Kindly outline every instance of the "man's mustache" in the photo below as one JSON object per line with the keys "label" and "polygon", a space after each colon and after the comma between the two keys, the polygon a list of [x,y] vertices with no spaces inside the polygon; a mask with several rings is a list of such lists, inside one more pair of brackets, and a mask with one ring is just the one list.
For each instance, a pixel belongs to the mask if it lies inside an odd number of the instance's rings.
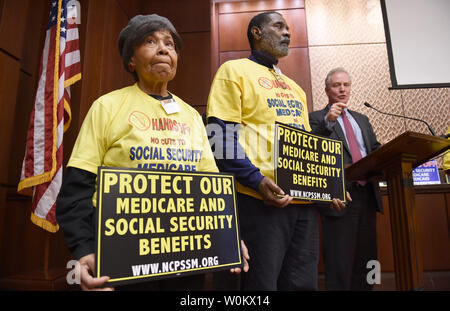
{"label": "man's mustache", "polygon": [[283,39],[279,42],[282,44],[286,43],[288,46],[290,43],[290,39],[288,38],[284,38],[286,39]]}

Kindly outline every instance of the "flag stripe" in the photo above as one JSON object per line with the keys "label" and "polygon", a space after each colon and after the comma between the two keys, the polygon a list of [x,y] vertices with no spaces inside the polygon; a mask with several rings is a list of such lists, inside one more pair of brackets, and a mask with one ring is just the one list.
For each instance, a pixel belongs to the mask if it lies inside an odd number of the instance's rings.
{"label": "flag stripe", "polygon": [[44,130],[46,117],[45,112],[45,96],[47,89],[46,81],[48,80],[48,68],[48,62],[49,52],[51,45],[49,35],[49,31],[47,31],[44,52],[41,65],[43,69],[41,75],[35,100],[34,119],[34,123],[31,128],[33,129],[33,136],[32,136],[34,156],[29,159],[34,162],[34,175],[41,175],[44,171],[44,155],[42,151],[45,146]]}
{"label": "flag stripe", "polygon": [[66,54],[65,61],[66,67],[68,67],[76,63],[79,63],[80,61],[80,55],[79,51],[75,51]]}
{"label": "flag stripe", "polygon": [[[68,26],[66,38],[66,42],[75,41],[79,39],[79,36],[78,29],[76,26],[72,26],[77,24],[68,24]],[[75,28],[70,28],[70,27],[74,27]]]}
{"label": "flag stripe", "polygon": [[22,166],[21,179],[18,186],[18,191],[22,191],[33,187],[32,214],[31,218],[34,223],[51,232],[56,232],[59,228],[55,218],[56,200],[62,181],[63,165],[63,134],[69,125],[71,116],[70,107],[70,85],[81,79],[81,69],[79,47],[79,36],[77,25],[67,22],[67,8],[68,0],[51,0],[51,8],[40,66],[40,72],[39,81],[27,135],[27,141],[24,159]]}

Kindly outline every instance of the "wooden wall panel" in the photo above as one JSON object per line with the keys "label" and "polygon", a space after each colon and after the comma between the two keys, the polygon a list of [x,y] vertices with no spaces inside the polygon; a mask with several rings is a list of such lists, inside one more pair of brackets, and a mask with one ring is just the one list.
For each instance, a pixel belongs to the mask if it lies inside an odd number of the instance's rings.
{"label": "wooden wall panel", "polygon": [[[419,245],[423,262],[423,268],[425,271],[440,270],[450,270],[450,240],[449,231],[450,221],[448,217],[447,211],[450,207],[445,197],[450,195],[442,192],[430,193],[431,194],[424,193],[428,190],[422,188],[415,196],[416,205],[417,229],[417,244]],[[394,260],[393,255],[391,225],[387,195],[383,195],[384,215],[377,213],[377,233],[379,257],[382,272],[394,272]]]}
{"label": "wooden wall panel", "polygon": [[22,164],[24,157],[27,134],[31,112],[34,104],[35,90],[34,86],[37,79],[21,71],[19,81],[19,86],[20,86],[15,107],[12,136],[14,143],[10,145],[10,152],[7,154],[9,158],[8,159],[9,170],[7,184],[13,186],[17,185],[20,179]]}
{"label": "wooden wall panel", "polygon": [[450,270],[450,239],[445,238],[448,234],[449,224],[447,218],[447,213],[445,203],[445,197],[443,193],[435,194],[416,194],[415,198],[416,202],[417,232],[417,242],[420,247],[423,261],[423,266],[424,270]]}
{"label": "wooden wall panel", "polygon": [[205,110],[210,87],[211,77],[211,10],[211,5],[209,0],[190,0],[184,1],[168,0],[166,1],[145,1],[143,4],[142,14],[150,14],[154,13],[168,18],[172,23],[180,35],[182,40],[182,47],[178,64],[176,77],[169,83],[168,89],[176,95],[195,108],[199,113],[203,113]]}
{"label": "wooden wall panel", "polygon": [[446,209],[447,217],[447,221],[448,237],[450,240],[450,193],[446,193],[445,196]]}
{"label": "wooden wall panel", "polygon": [[219,62],[219,66],[220,65],[229,60],[237,59],[242,58],[246,58],[250,56],[251,52],[249,49],[248,50],[236,51],[230,51],[220,52]]}
{"label": "wooden wall panel", "polygon": [[121,58],[118,49],[118,37],[121,31],[127,24],[129,20],[128,16],[121,10],[120,6],[112,4],[115,2],[109,3],[112,1],[107,1],[107,12],[105,21],[103,25],[102,38],[102,59],[101,57],[102,65],[101,76],[99,88],[101,95],[122,87],[132,84],[134,81],[129,73],[124,70]]}
{"label": "wooden wall panel", "polygon": [[128,19],[130,19],[141,12],[142,10],[143,5],[143,1],[137,0],[116,0],[116,1],[122,12],[126,15]]}
{"label": "wooden wall panel", "polygon": [[[0,187],[0,267],[3,267],[3,263],[6,259],[6,258],[9,254],[6,247],[6,243],[5,243],[7,240],[5,236],[5,232],[4,227],[6,222],[5,213],[6,215],[6,210],[5,206],[7,189],[5,187],[1,186]],[[7,273],[5,268],[0,268],[0,277],[5,274]]]}
{"label": "wooden wall panel", "polygon": [[384,214],[377,213],[377,234],[378,254],[378,258],[380,262],[382,272],[394,272],[394,264],[393,249],[391,228],[390,215],[388,200],[388,196],[382,196],[382,200],[384,209]]}
{"label": "wooden wall panel", "polygon": [[9,198],[8,203],[8,208],[5,214],[6,219],[11,220],[4,223],[4,230],[8,233],[8,237],[4,242],[4,248],[7,249],[6,255],[2,259],[2,267],[1,271],[2,277],[12,275],[27,273],[44,265],[44,258],[43,254],[44,250],[45,234],[41,229],[34,225],[30,224],[30,215],[31,211],[28,204],[29,200],[25,199],[18,201],[13,201]]}
{"label": "wooden wall panel", "polygon": [[286,21],[289,27],[289,31],[291,36],[290,48],[303,47],[308,47],[307,31],[306,26],[305,9],[296,9],[294,10],[277,10],[282,14]]}
{"label": "wooden wall panel", "polygon": [[210,41],[211,46],[210,47],[211,56],[210,61],[211,67],[210,78],[211,83],[216,71],[219,66],[220,57],[219,40],[219,22],[218,24],[219,17],[218,8],[217,4],[211,2],[210,7],[210,16],[211,14],[210,23],[211,29],[210,36],[211,40]]}
{"label": "wooden wall panel", "polygon": [[309,55],[308,48],[289,48],[289,55],[286,57],[279,60],[279,66],[283,73],[289,77],[302,87],[302,88],[306,93],[307,97],[307,101],[308,111],[313,111],[313,106],[311,94],[312,94],[311,82],[311,78],[309,62]]}
{"label": "wooden wall panel", "polygon": [[82,86],[82,98],[81,98],[78,124],[71,124],[79,129],[83,120],[94,100],[100,96],[100,88],[103,66],[102,56],[103,48],[103,27],[106,17],[103,11],[101,10],[106,9],[104,1],[89,1],[88,6],[88,14],[85,37],[85,49],[81,52],[82,66],[82,78],[81,82]]}
{"label": "wooden wall panel", "polygon": [[[280,1],[249,1],[232,2],[224,3],[219,3],[219,13],[228,13],[247,12],[251,11],[256,12],[263,11],[276,10],[280,8]],[[289,9],[304,8],[304,0],[284,0],[282,4],[284,9]]]}
{"label": "wooden wall panel", "polygon": [[163,1],[143,1],[142,14],[150,14],[155,13],[169,19],[179,33],[196,32],[210,32],[210,0],[185,0],[181,1],[177,0],[165,0]]}
{"label": "wooden wall panel", "polygon": [[[21,48],[21,58],[20,56],[21,70],[31,76],[33,75],[37,77],[37,72],[39,69],[40,60],[44,44],[48,14],[51,2],[47,1],[42,2],[29,0],[29,9],[26,17],[27,25],[27,33],[34,35],[28,35],[24,41],[23,39],[23,44]],[[30,30],[30,27],[34,27],[33,31]]]}
{"label": "wooden wall panel", "polygon": [[[44,278],[44,267],[51,269],[58,267],[64,272],[66,262],[72,258],[63,240],[63,234],[61,230],[56,233],[50,233],[45,231],[30,222],[30,216],[31,211],[30,207],[31,199],[12,194],[15,189],[10,189],[8,196],[8,204],[4,214],[5,220],[3,224],[3,229],[6,233],[2,244],[3,249],[0,258],[1,269],[0,270],[0,277],[8,277],[15,276],[20,278],[27,279],[26,274],[33,273],[41,278]],[[0,280],[0,288],[2,283]]]}
{"label": "wooden wall panel", "polygon": [[178,63],[177,73],[174,79],[168,84],[168,89],[192,106],[196,108],[202,106],[206,106],[209,93],[211,67],[209,62],[210,56],[210,36],[209,32],[194,32],[190,33],[182,33],[181,36],[184,43]]}
{"label": "wooden wall panel", "polygon": [[[247,31],[248,25],[252,17],[259,13],[257,12],[242,12],[244,13],[224,14],[219,14],[219,45],[220,51],[245,50],[249,50],[249,44],[247,36]],[[290,48],[297,47],[307,47],[307,36],[305,16],[305,11],[302,9],[297,9],[295,10],[277,10],[277,12],[281,13],[287,22],[291,36]]]}
{"label": "wooden wall panel", "polygon": [[1,51],[0,52],[0,144],[2,147],[2,151],[0,154],[0,183],[7,183],[8,178],[9,160],[10,149],[13,136],[14,136],[13,129],[13,125],[15,110],[15,106],[19,84],[20,63],[8,55]]}
{"label": "wooden wall panel", "polygon": [[5,0],[0,0],[0,19],[3,13],[3,9]]}
{"label": "wooden wall panel", "polygon": [[80,106],[80,115],[78,127],[79,128],[87,112],[92,104],[98,97],[111,91],[131,84],[133,81],[131,75],[126,72],[123,67],[118,50],[117,41],[120,31],[128,22],[129,18],[122,10],[117,1],[99,0],[88,2],[88,13],[85,37],[85,47],[81,57],[84,61],[82,69],[82,94]]}
{"label": "wooden wall panel", "polygon": [[23,39],[24,39],[27,25],[28,27],[27,20],[21,16],[21,12],[27,12],[29,1],[4,0],[2,7],[0,21],[0,48],[6,51],[18,59],[21,55]]}
{"label": "wooden wall panel", "polygon": [[228,51],[245,50],[249,50],[249,43],[247,37],[247,31],[248,25],[251,19],[256,13],[248,12],[250,13],[244,12],[246,13],[223,14],[219,14],[218,25],[219,29],[219,48],[221,52]]}

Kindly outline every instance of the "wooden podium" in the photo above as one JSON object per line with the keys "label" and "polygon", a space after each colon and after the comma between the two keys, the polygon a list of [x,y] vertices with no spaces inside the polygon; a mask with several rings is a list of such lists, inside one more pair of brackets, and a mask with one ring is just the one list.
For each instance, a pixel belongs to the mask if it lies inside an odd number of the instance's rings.
{"label": "wooden podium", "polygon": [[405,132],[381,147],[374,152],[347,168],[345,172],[347,180],[365,180],[373,178],[377,180],[384,178],[387,182],[393,246],[396,286],[397,290],[419,290],[423,288],[423,270],[421,253],[416,239],[417,233],[415,204],[412,171],[416,167],[450,148],[450,140],[438,137],[412,132]]}

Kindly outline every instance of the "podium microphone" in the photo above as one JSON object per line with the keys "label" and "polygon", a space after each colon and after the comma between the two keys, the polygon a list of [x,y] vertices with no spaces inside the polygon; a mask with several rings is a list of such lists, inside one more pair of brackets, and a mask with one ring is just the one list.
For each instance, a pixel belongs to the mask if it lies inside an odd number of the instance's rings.
{"label": "podium microphone", "polygon": [[404,116],[390,113],[383,112],[379,110],[368,103],[366,102],[365,101],[364,105],[369,108],[373,109],[378,112],[382,114],[398,117],[412,120],[419,121],[425,123],[429,130],[432,134],[433,136],[437,136],[434,131],[429,124],[425,121],[420,119],[409,117]]}

